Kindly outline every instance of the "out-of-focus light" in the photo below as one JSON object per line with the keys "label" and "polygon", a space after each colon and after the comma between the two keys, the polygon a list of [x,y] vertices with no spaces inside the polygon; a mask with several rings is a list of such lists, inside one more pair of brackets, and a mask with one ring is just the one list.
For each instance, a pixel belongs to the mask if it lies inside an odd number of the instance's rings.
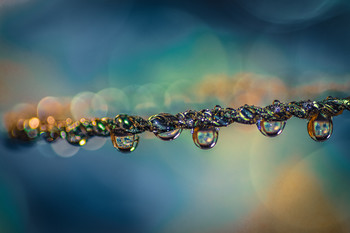
{"label": "out-of-focus light", "polygon": [[245,8],[248,12],[262,20],[274,23],[281,24],[301,24],[310,21],[320,20],[328,15],[329,17],[329,11],[338,1],[322,0],[302,0],[288,1],[270,0],[266,1],[252,0],[240,0],[239,4]]}
{"label": "out-of-focus light", "polygon": [[164,105],[170,110],[177,112],[183,111],[184,109],[188,109],[193,108],[192,104],[196,101],[194,95],[195,92],[191,91],[192,90],[191,86],[194,84],[189,81],[190,80],[177,80],[169,85],[164,94]]}
{"label": "out-of-focus light", "polygon": [[81,139],[83,140],[79,141],[79,145],[82,146],[86,144],[86,139]]}
{"label": "out-of-focus light", "polygon": [[108,107],[108,115],[106,116],[112,117],[120,113],[127,113],[130,109],[130,101],[128,97],[125,93],[125,92],[117,88],[107,88],[98,92],[97,95],[103,98]]}
{"label": "out-of-focus light", "polygon": [[36,117],[34,117],[29,120],[29,124],[30,128],[35,129],[39,127],[40,122],[38,118]]}
{"label": "out-of-focus light", "polygon": [[47,119],[48,124],[54,124],[55,122],[55,118],[52,116],[48,116]]}
{"label": "out-of-focus light", "polygon": [[20,119],[17,121],[17,125],[16,125],[18,130],[23,130],[24,128],[24,121],[26,120],[22,119]]}
{"label": "out-of-focus light", "polygon": [[48,96],[43,98],[39,101],[39,102],[37,106],[37,115],[40,120],[44,120],[48,118],[50,116],[57,118],[63,118],[68,115],[69,117],[69,110],[67,104],[66,104],[61,100],[60,99],[55,97]]}
{"label": "out-of-focus light", "polygon": [[134,110],[133,112],[138,113],[141,115],[145,116],[149,116],[161,111],[164,105],[164,89],[161,85],[155,84],[147,84],[139,87],[134,90],[132,97],[133,95],[132,103]]}
{"label": "out-of-focus light", "polygon": [[67,158],[72,156],[76,154],[79,150],[81,148],[77,146],[73,146],[69,144],[66,140],[58,140],[57,142],[50,144],[54,152],[61,157]]}
{"label": "out-of-focus light", "polygon": [[74,119],[86,118],[103,117],[107,114],[108,108],[108,106],[105,100],[100,96],[91,92],[83,92],[78,94],[72,99],[71,104],[71,112],[73,116]]}
{"label": "out-of-focus light", "polygon": [[69,125],[73,123],[73,120],[71,118],[67,118],[66,120],[66,124]]}
{"label": "out-of-focus light", "polygon": [[108,142],[110,138],[104,137],[91,137],[87,142],[82,148],[86,150],[91,150],[91,151],[99,149],[104,146],[108,139]]}

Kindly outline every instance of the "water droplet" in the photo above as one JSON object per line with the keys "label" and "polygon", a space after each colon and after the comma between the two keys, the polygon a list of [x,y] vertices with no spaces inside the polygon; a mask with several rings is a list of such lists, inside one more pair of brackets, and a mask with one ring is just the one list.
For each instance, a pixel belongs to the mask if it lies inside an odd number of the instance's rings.
{"label": "water droplet", "polygon": [[196,146],[202,149],[208,149],[212,148],[216,145],[218,138],[218,129],[214,127],[207,127],[203,128],[199,127],[195,127],[197,128],[194,128],[192,135],[193,140]]}
{"label": "water droplet", "polygon": [[161,139],[165,141],[170,141],[175,139],[181,134],[182,130],[181,127],[180,129],[176,129],[171,131],[160,133],[155,133],[156,136]]}
{"label": "water droplet", "polygon": [[85,144],[88,139],[88,135],[86,130],[84,126],[78,122],[76,122],[71,125],[67,126],[66,130],[66,134],[65,138],[69,144],[76,146],[81,146]]}
{"label": "water droplet", "polygon": [[67,142],[71,144],[71,145],[78,146],[82,146],[86,143],[87,139],[87,136],[83,135],[76,134],[72,133],[67,133],[66,138]]}
{"label": "water droplet", "polygon": [[119,128],[123,129],[123,131],[134,134],[140,133],[144,131],[144,129],[147,125],[147,120],[146,122],[143,118],[135,116],[129,116],[124,114],[120,114],[115,117],[111,123],[112,123],[111,128],[111,130]]}
{"label": "water droplet", "polygon": [[[25,120],[23,124],[23,128],[25,132],[28,139],[29,140],[33,140],[37,138],[39,134],[39,132],[38,127],[40,123],[38,119],[37,118],[33,118],[29,120]],[[37,123],[34,128],[33,125],[31,123],[32,119],[37,119],[38,122]]]}
{"label": "water droplet", "polygon": [[60,132],[57,127],[53,126],[49,126],[43,125],[41,128],[40,136],[47,142],[50,143],[56,141],[60,136]]}
{"label": "water droplet", "polygon": [[111,132],[111,139],[114,147],[119,151],[125,153],[131,152],[135,150],[138,144],[139,140],[139,136],[135,134],[124,134],[124,135],[116,133]]}
{"label": "water droplet", "polygon": [[243,107],[242,109],[241,107],[239,114],[240,112],[240,117],[245,120],[248,121],[254,118],[255,116],[255,115],[250,109]]}
{"label": "water droplet", "polygon": [[333,129],[332,117],[319,113],[311,118],[308,123],[307,128],[309,134],[312,139],[316,141],[324,141],[328,139],[331,136]]}
{"label": "water droplet", "polygon": [[285,126],[286,122],[284,121],[270,121],[260,120],[257,122],[257,126],[260,132],[264,135],[270,137],[274,137],[281,134]]}
{"label": "water droplet", "polygon": [[272,104],[275,105],[277,105],[281,103],[279,100],[274,100]]}
{"label": "water droplet", "polygon": [[212,123],[216,125],[217,126],[226,126],[231,123],[233,122],[233,121],[229,115],[229,111],[228,111],[225,109],[215,109],[214,113],[212,119],[213,117]]}
{"label": "water droplet", "polygon": [[178,124],[178,119],[174,116],[170,114],[166,113],[159,113],[161,114],[154,115],[150,117],[148,121],[149,121],[150,125],[152,131],[156,133],[157,132],[166,132],[171,131],[176,129]]}
{"label": "water droplet", "polygon": [[175,116],[179,119],[179,122],[185,126],[187,128],[193,128],[196,121],[196,112],[192,110],[190,110],[188,111],[179,113]]}
{"label": "water droplet", "polygon": [[107,126],[107,119],[96,119],[92,121],[93,131],[94,134],[98,136],[109,136],[110,134],[109,128]]}

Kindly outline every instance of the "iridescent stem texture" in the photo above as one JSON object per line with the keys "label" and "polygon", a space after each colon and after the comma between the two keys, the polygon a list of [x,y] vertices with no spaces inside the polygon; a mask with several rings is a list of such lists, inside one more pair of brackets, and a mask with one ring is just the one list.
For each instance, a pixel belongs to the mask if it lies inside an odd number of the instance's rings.
{"label": "iridescent stem texture", "polygon": [[236,109],[232,108],[224,108],[217,106],[212,109],[205,109],[198,111],[190,110],[173,115],[166,113],[162,113],[152,116],[147,120],[139,116],[132,116],[124,114],[117,115],[115,118],[100,118],[88,119],[82,118],[74,123],[70,118],[62,120],[54,119],[51,115],[46,119],[40,119],[36,116],[26,119],[14,119],[8,127],[8,131],[11,138],[23,141],[34,141],[41,138],[50,143],[54,142],[60,138],[75,146],[84,146],[90,138],[95,136],[110,137],[115,148],[122,152],[129,152],[134,151],[138,144],[139,140],[138,134],[148,131],[153,133],[159,138],[166,141],[171,141],[178,137],[181,133],[183,129],[191,129],[194,144],[202,149],[209,149],[215,147],[218,137],[218,133],[219,127],[227,126],[235,122],[243,124],[256,124],[262,134],[269,137],[273,137],[281,134],[285,126],[287,120],[294,116],[295,117],[308,120],[307,130],[311,138],[316,141],[322,141],[326,140],[331,136],[333,129],[332,117],[339,115],[345,110],[350,110],[350,97],[341,99],[340,98],[329,97],[321,101],[310,101],[312,100],[285,103],[275,100],[272,104],[265,107],[261,107],[249,105],[242,106]]}

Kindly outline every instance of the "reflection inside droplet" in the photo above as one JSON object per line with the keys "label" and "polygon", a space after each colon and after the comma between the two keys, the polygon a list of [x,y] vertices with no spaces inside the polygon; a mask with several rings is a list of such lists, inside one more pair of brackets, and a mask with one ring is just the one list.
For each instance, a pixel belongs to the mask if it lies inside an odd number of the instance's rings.
{"label": "reflection inside droplet", "polygon": [[194,129],[192,135],[193,140],[196,146],[202,149],[208,149],[212,148],[216,145],[218,138],[218,129],[214,127],[208,127],[200,128],[202,127],[197,127],[195,128]]}
{"label": "reflection inside droplet", "polygon": [[113,145],[118,151],[126,153],[131,152],[135,150],[138,144],[139,140],[139,136],[135,134],[127,134],[121,135],[123,134],[117,134],[112,132],[111,134],[111,138]]}
{"label": "reflection inside droplet", "polygon": [[257,126],[260,132],[264,135],[270,137],[274,137],[281,134],[282,133],[286,123],[285,121],[270,121],[260,120],[257,122]]}
{"label": "reflection inside droplet", "polygon": [[331,136],[333,129],[332,117],[324,115],[325,114],[320,113],[320,114],[313,116],[309,121],[307,126],[308,132],[311,138],[316,141],[324,141],[326,140]]}
{"label": "reflection inside droplet", "polygon": [[161,139],[165,141],[170,141],[175,139],[181,134],[182,130],[183,129],[176,129],[171,131],[160,133],[155,133],[156,136]]}

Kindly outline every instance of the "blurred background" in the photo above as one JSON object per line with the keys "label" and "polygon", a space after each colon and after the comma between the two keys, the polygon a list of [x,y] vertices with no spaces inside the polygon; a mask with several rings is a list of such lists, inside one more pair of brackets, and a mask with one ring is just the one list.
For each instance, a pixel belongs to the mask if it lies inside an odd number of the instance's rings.
{"label": "blurred background", "polygon": [[[119,113],[136,114],[146,117],[161,112],[175,113],[191,109],[213,108],[216,104],[236,108],[247,103],[264,106],[276,99],[287,101],[310,99],[320,100],[329,95],[344,97],[350,96],[350,3],[345,0],[271,0],[163,1],[51,0],[0,0],[0,86],[1,118],[9,111],[32,111],[42,115],[45,110],[54,111],[65,105],[71,118],[113,116]],[[8,139],[4,120],[1,124],[0,162],[0,232],[20,232],[39,233],[53,232],[237,232],[350,232],[350,153],[348,148],[350,124],[350,112],[345,112],[334,119],[334,133],[328,141],[321,143],[315,142],[308,136],[306,128],[307,121],[294,118],[288,121],[283,133],[275,138],[264,137],[255,126],[233,124],[220,130],[218,144],[212,150],[201,150],[194,145],[189,131],[185,131],[173,142],[163,142],[150,133],[142,134],[138,148],[133,153],[125,155],[115,150],[108,138],[92,139],[82,148],[70,146],[64,140],[51,144],[41,142],[31,145],[19,145]]]}

